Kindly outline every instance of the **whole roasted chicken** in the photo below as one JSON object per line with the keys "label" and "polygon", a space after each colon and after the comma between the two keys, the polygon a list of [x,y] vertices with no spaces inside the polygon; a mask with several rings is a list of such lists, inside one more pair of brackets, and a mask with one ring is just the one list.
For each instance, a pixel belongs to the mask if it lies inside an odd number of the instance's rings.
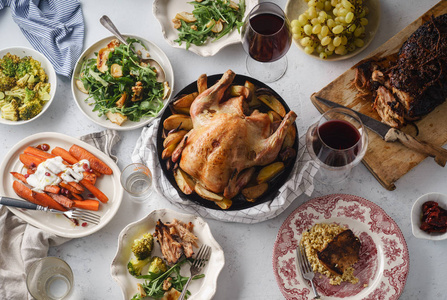
{"label": "whole roasted chicken", "polygon": [[199,94],[191,105],[190,112],[193,128],[183,139],[172,155],[172,159],[175,163],[180,158],[180,168],[194,178],[208,190],[218,194],[223,193],[224,197],[231,199],[247,184],[254,172],[254,166],[267,165],[276,159],[280,150],[288,129],[296,119],[296,114],[292,111],[286,114],[278,128],[273,133],[272,123],[267,114],[254,110],[251,114],[246,100],[244,96],[229,98],[226,92],[236,75],[229,69],[216,84]]}

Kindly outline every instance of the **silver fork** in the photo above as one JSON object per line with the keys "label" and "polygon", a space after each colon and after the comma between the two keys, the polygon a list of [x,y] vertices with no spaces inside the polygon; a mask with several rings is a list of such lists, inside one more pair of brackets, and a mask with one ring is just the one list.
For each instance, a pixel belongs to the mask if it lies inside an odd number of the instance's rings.
{"label": "silver fork", "polygon": [[93,224],[98,225],[100,221],[100,216],[94,213],[87,210],[80,209],[76,209],[65,211],[61,211],[42,206],[26,201],[12,198],[8,197],[0,196],[0,204],[7,206],[33,210],[43,211],[47,212],[63,214],[69,218],[74,219],[72,218],[92,223]]}
{"label": "silver fork", "polygon": [[310,281],[315,297],[312,299],[320,299],[320,297],[313,283],[314,273],[306,254],[304,249],[299,246],[298,244],[297,248],[296,252],[297,252],[298,265],[302,274],[304,278]]}
{"label": "silver fork", "polygon": [[211,247],[207,245],[203,244],[202,245],[199,250],[193,263],[190,268],[191,275],[190,276],[188,280],[184,286],[181,294],[178,300],[183,300],[186,294],[188,286],[193,277],[199,274],[206,263],[209,259],[211,254]]}

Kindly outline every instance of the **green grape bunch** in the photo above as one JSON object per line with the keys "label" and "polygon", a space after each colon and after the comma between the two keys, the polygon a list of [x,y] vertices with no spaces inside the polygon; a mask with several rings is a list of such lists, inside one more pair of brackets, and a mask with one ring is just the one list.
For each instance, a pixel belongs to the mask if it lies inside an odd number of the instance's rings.
{"label": "green grape bunch", "polygon": [[308,5],[307,10],[291,22],[293,38],[301,44],[304,48],[305,53],[310,54],[317,53],[321,59],[326,59],[332,55],[344,55],[364,46],[365,31],[365,27],[368,23],[367,17],[369,10],[362,0],[304,0]]}

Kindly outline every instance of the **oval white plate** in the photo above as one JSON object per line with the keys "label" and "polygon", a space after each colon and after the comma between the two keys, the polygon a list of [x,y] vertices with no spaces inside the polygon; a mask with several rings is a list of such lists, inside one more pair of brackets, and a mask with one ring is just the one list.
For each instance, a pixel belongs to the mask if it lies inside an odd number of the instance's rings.
{"label": "oval white plate", "polygon": [[397,224],[377,205],[365,199],[354,195],[334,194],[312,199],[303,204],[290,214],[280,228],[274,245],[273,256],[273,269],[279,288],[286,299],[311,299],[312,293],[309,283],[303,277],[297,266],[296,248],[304,231],[310,229],[315,223],[337,223],[352,230],[362,243],[360,250],[360,259],[354,266],[355,270],[354,275],[359,278],[359,282],[355,284],[343,282],[338,286],[331,286],[326,276],[315,275],[314,282],[320,295],[325,299],[350,299],[354,300],[367,299],[379,299],[397,300],[404,289],[409,270],[410,259],[405,239]]}
{"label": "oval white plate", "polygon": [[13,47],[0,50],[0,58],[7,54],[8,52],[21,58],[26,56],[30,56],[34,59],[40,62],[42,67],[45,71],[48,76],[48,81],[50,84],[50,100],[47,101],[43,107],[42,111],[38,115],[33,118],[29,120],[12,121],[2,118],[0,112],[0,123],[8,125],[20,125],[28,123],[34,120],[43,115],[48,108],[51,104],[53,102],[57,87],[57,79],[55,71],[53,66],[50,62],[44,55],[37,51],[33,49],[25,47]]}
{"label": "oval white plate", "polygon": [[[192,293],[188,300],[202,300],[211,299],[215,293],[217,288],[217,280],[220,272],[225,264],[224,253],[222,249],[213,236],[207,223],[201,217],[179,213],[168,209],[161,209],[153,211],[143,218],[126,226],[121,232],[118,239],[118,249],[111,265],[111,275],[118,283],[122,290],[123,299],[131,299],[133,295],[137,293],[137,283],[144,283],[143,279],[137,279],[129,274],[127,267],[128,263],[132,257],[131,246],[134,240],[141,237],[145,233],[149,232],[154,234],[156,222],[160,219],[163,223],[170,222],[176,219],[184,223],[192,222],[194,226],[193,232],[199,239],[198,245],[206,244],[211,247],[212,253],[209,261],[202,271],[206,276],[201,279],[191,281],[188,290]],[[182,276],[189,276],[189,264],[183,264],[181,271]],[[152,255],[162,257],[159,244],[155,242],[155,246]]]}
{"label": "oval white plate", "polygon": [[[111,40],[115,38],[113,35],[100,40],[89,47],[82,53],[75,66],[71,82],[72,91],[73,97],[77,105],[84,114],[88,118],[97,124],[106,128],[123,131],[136,129],[146,125],[157,117],[149,117],[143,118],[138,122],[127,121],[121,126],[111,122],[104,116],[98,117],[98,113],[92,111],[93,107],[84,100],[89,96],[80,91],[76,86],[75,82],[79,77],[80,71],[84,60],[95,57],[94,53],[105,47]],[[156,60],[164,69],[166,77],[166,81],[168,81],[171,89],[171,92],[168,98],[164,100],[165,107],[158,113],[160,114],[166,108],[166,104],[170,101],[174,87],[174,75],[171,63],[165,53],[155,44],[141,37],[129,34],[122,34],[126,37],[136,38],[142,41],[147,48],[152,58]]]}
{"label": "oval white plate", "polygon": [[[160,23],[164,39],[173,47],[182,49],[186,49],[185,43],[179,44],[175,41],[178,37],[178,30],[173,27],[172,19],[174,18],[177,13],[185,11],[190,13],[195,7],[187,1],[181,0],[155,0],[153,4],[153,13],[154,15]],[[233,29],[230,33],[218,40],[213,42],[210,38],[205,44],[198,46],[191,44],[188,50],[194,53],[204,57],[212,56],[219,52],[223,48],[229,45],[239,43],[241,40],[240,34],[237,29]],[[254,6],[258,4],[259,0],[245,0],[246,8],[244,18],[245,18]]]}
{"label": "oval white plate", "polygon": [[[370,0],[365,2],[366,6],[370,9],[367,18],[369,22],[366,26],[365,31],[364,46],[353,51],[345,55],[338,55],[334,54],[325,59],[327,61],[333,61],[344,60],[352,57],[358,54],[364,50],[372,41],[379,27],[380,21],[380,0]],[[308,7],[307,3],[303,0],[288,0],[285,10],[286,15],[291,23],[292,19],[293,20],[298,18]],[[298,40],[293,39],[296,46],[304,52],[304,48]],[[309,56],[322,60],[315,52]]]}
{"label": "oval white plate", "polygon": [[447,195],[439,193],[429,193],[422,196],[415,201],[412,207],[411,214],[412,234],[417,238],[432,240],[442,240],[447,239],[447,233],[428,233],[420,229],[422,212],[422,208],[423,204],[427,201],[434,201],[438,203],[441,208],[447,209]]}
{"label": "oval white plate", "polygon": [[20,199],[13,190],[12,185],[14,178],[10,173],[11,171],[22,172],[23,166],[19,159],[19,156],[27,146],[35,146],[45,143],[50,145],[51,149],[58,146],[68,150],[71,145],[76,144],[84,148],[92,153],[105,162],[113,171],[112,175],[101,176],[95,185],[108,196],[109,200],[107,203],[101,203],[99,211],[95,212],[101,216],[101,222],[97,225],[89,224],[85,227],[79,226],[74,226],[73,222],[62,215],[38,211],[19,209],[8,207],[9,210],[25,221],[41,229],[55,234],[59,236],[70,238],[77,238],[86,236],[98,231],[108,224],[115,215],[118,210],[122,200],[123,194],[123,189],[120,184],[120,171],[118,167],[112,159],[96,148],[78,139],[63,134],[50,132],[44,132],[29,136],[12,147],[5,157],[0,167],[1,173],[0,195],[16,198]]}

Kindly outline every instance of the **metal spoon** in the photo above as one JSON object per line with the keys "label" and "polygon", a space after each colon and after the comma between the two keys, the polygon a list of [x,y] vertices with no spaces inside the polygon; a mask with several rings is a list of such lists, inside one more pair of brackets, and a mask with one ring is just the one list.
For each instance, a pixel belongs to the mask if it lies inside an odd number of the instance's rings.
{"label": "metal spoon", "polygon": [[[155,68],[157,72],[157,81],[159,82],[163,82],[166,80],[166,76],[164,70],[158,62],[153,59],[149,58],[145,59],[146,58],[142,58],[141,53],[136,52],[136,51],[131,48],[131,49],[139,58],[141,62],[149,64],[150,66]],[[121,34],[115,26],[108,16],[104,15],[100,18],[100,23],[113,34],[115,35],[120,42],[126,45],[128,45],[127,41],[126,40]]]}

